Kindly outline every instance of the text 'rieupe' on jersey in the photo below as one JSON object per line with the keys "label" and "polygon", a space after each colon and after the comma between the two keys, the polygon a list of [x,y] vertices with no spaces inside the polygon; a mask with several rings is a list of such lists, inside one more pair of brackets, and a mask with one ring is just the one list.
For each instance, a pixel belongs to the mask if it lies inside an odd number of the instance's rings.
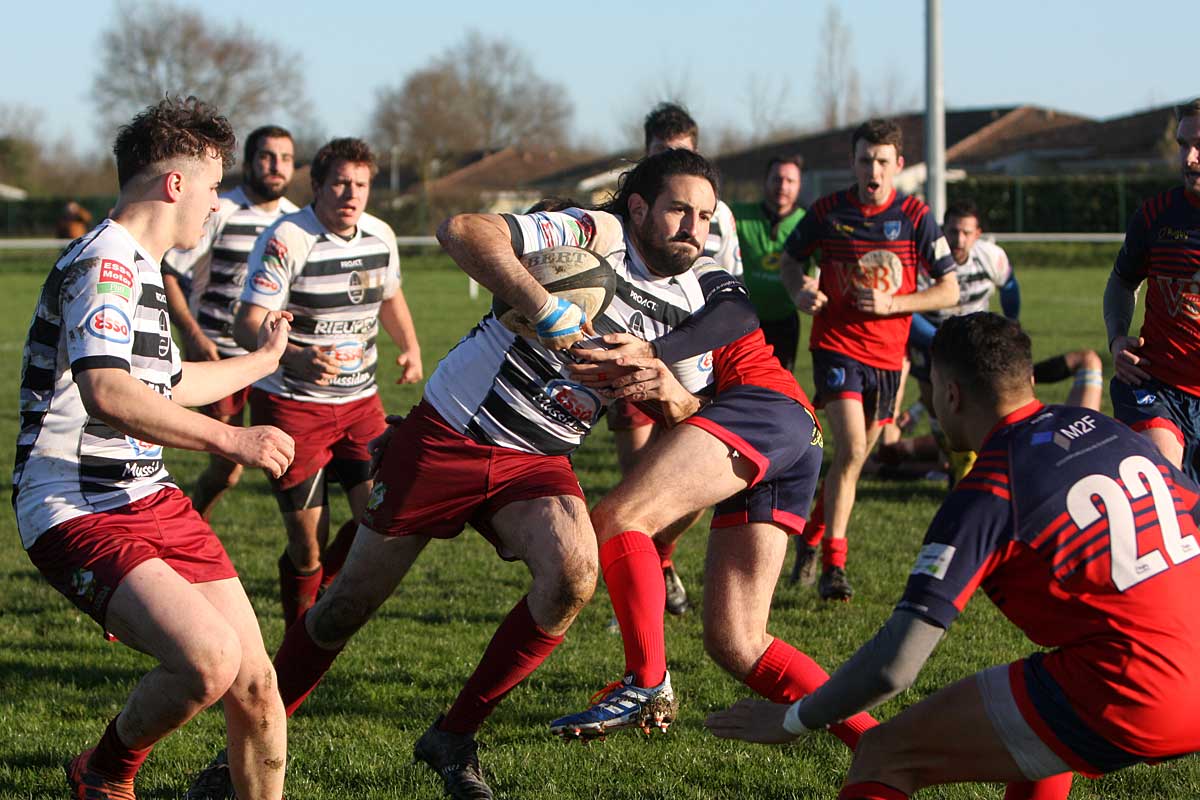
{"label": "text 'rieupe' on jersey", "polygon": [[107,220],[63,251],[44,284],[24,348],[20,392],[21,423],[13,475],[14,503],[23,545],[27,550],[45,530],[75,517],[118,508],[174,484],[163,463],[161,445],[127,436],[86,413],[74,377],[88,369],[121,369],[167,398],[182,375],[182,365],[173,342],[159,265],[119,223]]}

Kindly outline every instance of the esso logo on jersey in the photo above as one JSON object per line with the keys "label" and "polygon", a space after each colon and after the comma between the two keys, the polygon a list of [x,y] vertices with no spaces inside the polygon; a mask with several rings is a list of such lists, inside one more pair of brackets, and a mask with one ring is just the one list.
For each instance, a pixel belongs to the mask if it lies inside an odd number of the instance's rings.
{"label": "esso logo on jersey", "polygon": [[713,359],[712,352],[708,351],[697,358],[696,367],[697,370],[702,373],[709,373],[713,368]]}
{"label": "esso logo on jersey", "polygon": [[121,310],[111,305],[103,305],[93,311],[87,318],[85,322],[85,328],[90,335],[106,340],[122,344],[131,343],[131,324],[128,316]]}
{"label": "esso logo on jersey", "polygon": [[135,456],[141,458],[159,458],[162,453],[163,447],[156,443],[144,440],[141,440],[131,436],[126,436],[126,441],[131,448]]}
{"label": "esso logo on jersey", "polygon": [[253,273],[249,278],[250,283],[253,290],[258,293],[266,295],[274,295],[280,292],[282,288],[281,283],[265,270],[260,270]]}
{"label": "esso logo on jersey", "polygon": [[595,422],[602,404],[601,398],[597,395],[580,385],[563,380],[552,380],[547,385],[545,391],[553,399],[555,403],[573,417],[581,422],[590,423]]}
{"label": "esso logo on jersey", "polygon": [[329,352],[338,364],[341,371],[346,373],[358,371],[364,364],[364,347],[361,341],[347,341],[336,344]]}

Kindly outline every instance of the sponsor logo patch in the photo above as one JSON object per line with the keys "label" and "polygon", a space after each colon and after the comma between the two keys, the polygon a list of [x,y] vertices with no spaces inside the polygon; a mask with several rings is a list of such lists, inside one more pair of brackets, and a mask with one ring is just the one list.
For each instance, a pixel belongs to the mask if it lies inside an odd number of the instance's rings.
{"label": "sponsor logo patch", "polygon": [[140,458],[156,458],[160,457],[163,449],[161,445],[145,440],[141,440],[131,436],[124,437],[132,450],[134,455]]}
{"label": "sponsor logo patch", "polygon": [[160,311],[159,322],[160,335],[157,352],[160,358],[166,358],[170,350],[171,343],[169,318],[166,311]]}
{"label": "sponsor logo patch", "polygon": [[92,311],[85,321],[85,329],[89,334],[98,338],[122,344],[130,343],[132,338],[131,331],[131,324],[128,316],[122,311],[114,306],[105,304]]}
{"label": "sponsor logo patch", "polygon": [[944,580],[956,551],[955,547],[951,545],[935,543],[931,543],[923,546],[919,553],[911,574],[916,575],[927,575],[940,580]]}
{"label": "sponsor logo patch", "polygon": [[339,343],[330,350],[330,354],[337,362],[341,371],[345,373],[356,372],[364,365],[364,347],[361,341],[351,340]]}
{"label": "sponsor logo patch", "polygon": [[698,359],[696,365],[697,370],[702,373],[712,372],[713,366],[713,359],[712,352],[710,351],[701,355]]}
{"label": "sponsor logo patch", "polygon": [[581,385],[562,380],[552,380],[547,385],[545,389],[546,394],[563,410],[576,419],[585,423],[591,423],[597,418],[602,402],[599,397]]}
{"label": "sponsor logo patch", "polygon": [[[362,302],[365,296],[365,291],[364,282],[362,276],[358,271],[353,271],[348,278],[348,298],[352,304],[358,304]],[[357,260],[361,263],[361,259]]]}
{"label": "sponsor logo patch", "polygon": [[826,383],[832,388],[839,388],[845,384],[846,376],[845,368],[841,367],[834,367],[829,370]]}
{"label": "sponsor logo patch", "polygon": [[382,483],[376,483],[369,497],[366,507],[367,510],[376,510],[382,503],[386,493],[386,486]]}
{"label": "sponsor logo patch", "polygon": [[1138,406],[1147,406],[1155,404],[1158,399],[1156,393],[1140,389],[1134,389],[1134,393],[1135,401]]}
{"label": "sponsor logo patch", "polygon": [[645,338],[644,331],[644,318],[640,311],[634,313],[629,320],[628,327],[630,333],[641,338]]}
{"label": "sponsor logo patch", "polygon": [[123,473],[123,478],[146,478],[155,474],[161,467],[161,461],[155,461],[149,462],[126,462]]}
{"label": "sponsor logo patch", "polygon": [[131,289],[133,286],[133,273],[129,268],[117,261],[108,259],[102,259],[101,264],[99,280],[100,284],[106,282],[119,284]]}
{"label": "sponsor logo patch", "polygon": [[119,283],[109,282],[103,282],[98,284],[97,289],[97,294],[112,294],[118,296],[126,301],[131,300],[131,289],[128,287]]}
{"label": "sponsor logo patch", "polygon": [[259,270],[250,275],[249,279],[252,289],[260,294],[269,295],[273,295],[277,294],[281,291],[282,287],[279,281],[268,272],[264,270]]}

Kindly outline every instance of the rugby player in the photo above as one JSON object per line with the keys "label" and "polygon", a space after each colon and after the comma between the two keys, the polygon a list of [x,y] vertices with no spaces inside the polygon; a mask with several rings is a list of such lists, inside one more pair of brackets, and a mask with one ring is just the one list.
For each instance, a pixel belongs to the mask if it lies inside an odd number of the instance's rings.
{"label": "rugby player", "polygon": [[[670,312],[644,319],[642,334],[653,341],[605,342],[636,355],[656,354],[675,363],[693,392],[711,381],[711,373],[697,369],[698,354],[736,339],[754,327],[753,310],[739,281],[704,259],[695,268],[716,202],[716,175],[706,160],[687,150],[670,150],[644,160],[623,178],[617,196],[600,211],[538,212],[530,215],[459,215],[442,224],[438,236],[445,249],[463,270],[537,325],[539,341],[516,337],[489,314],[449,354],[427,382],[423,399],[400,424],[388,429],[373,493],[344,569],[313,607],[288,632],[276,658],[285,706],[291,714],[315,687],[348,640],[394,590],[430,539],[456,537],[468,522],[491,542],[502,558],[523,560],[531,571],[531,587],[503,621],[454,704],[417,741],[413,754],[441,775],[447,791],[456,798],[492,798],[477,757],[475,734],[503,697],[548,657],[595,588],[597,544],[580,486],[567,458],[599,418],[605,399],[569,377],[570,346],[588,334],[622,334],[647,300]],[[562,244],[586,247],[605,256],[618,274],[617,295],[600,318],[586,321],[579,307],[548,294],[521,265],[517,256]]]}
{"label": "rugby player", "polygon": [[[1151,198],[1134,214],[1104,294],[1104,316],[1116,373],[1109,388],[1115,417],[1150,439],[1168,459],[1194,479],[1200,479],[1200,303],[1197,299],[1195,272],[1200,256],[1200,97],[1176,108],[1178,122],[1176,133],[1183,184]],[[1135,310],[1137,290],[1143,281],[1148,281],[1144,324],[1139,337],[1128,336]]]}
{"label": "rugby player", "polygon": [[[293,314],[291,340],[276,372],[255,384],[250,395],[252,421],[280,426],[297,440],[296,458],[286,473],[271,480],[289,540],[279,560],[279,579],[285,626],[289,626],[312,604],[323,582],[328,584],[345,558],[371,490],[367,444],[387,427],[375,380],[378,332],[381,326],[399,348],[400,383],[418,383],[423,376],[418,341],[401,283],[395,236],[389,225],[366,212],[371,178],[378,170],[369,145],[357,138],[332,139],[317,152],[310,168],[314,200],[309,207],[281,217],[259,237],[252,251],[233,331],[236,342],[250,350],[255,346],[253,333],[270,310],[286,309]],[[353,515],[327,550],[329,518],[327,482],[332,476],[342,484]]]}
{"label": "rugby player", "polygon": [[[668,149],[699,150],[699,126],[686,109],[677,104],[663,102],[648,113],[643,122],[646,155],[654,155]],[[628,473],[638,461],[640,453],[656,434],[655,419],[627,400],[619,399],[609,409],[608,423],[616,444],[619,466],[623,475]],[[679,576],[672,558],[678,539],[700,517],[701,511],[677,521],[655,533],[654,542],[660,554],[660,562],[667,593],[666,610],[675,615],[685,614],[690,607],[686,589]],[[728,205],[718,199],[715,213],[709,221],[709,233],[703,243],[703,254],[712,257],[720,267],[730,274],[740,278],[743,268],[734,217]],[[635,314],[630,327],[635,335],[640,335],[641,320]]]}
{"label": "rugby player", "polygon": [[[245,141],[241,186],[221,195],[219,211],[210,217],[200,243],[193,249],[169,251],[163,260],[163,282],[172,322],[183,338],[184,356],[193,361],[212,361],[246,354],[233,338],[232,324],[244,282],[248,257],[258,235],[281,215],[299,210],[284,196],[294,172],[294,144],[291,134],[284,128],[271,125],[254,129]],[[208,466],[198,478],[190,500],[203,519],[208,520],[219,498],[239,482],[242,466],[212,453]],[[222,422],[242,425],[249,386],[204,408],[202,412]]]}
{"label": "rugby player", "polygon": [[744,280],[761,322],[764,337],[785,369],[793,371],[800,332],[799,318],[794,304],[782,282],[780,265],[784,244],[806,213],[798,201],[802,185],[802,163],[798,157],[773,157],[767,164],[761,201],[757,203],[735,203],[732,207],[735,218],[744,271]]}
{"label": "rugby player", "polygon": [[872,706],[907,688],[976,588],[982,586],[1004,614],[1044,650],[1009,665],[993,667],[943,689],[864,735],[839,798],[905,798],[924,786],[953,782],[1049,779],[1065,788],[1071,771],[1094,777],[1141,761],[1152,762],[1200,749],[1200,699],[1193,677],[1200,664],[1200,623],[1188,602],[1200,573],[1196,518],[1200,489],[1145,439],[1098,412],[1077,407],[1041,405],[1034,396],[1029,340],[1016,324],[993,314],[978,313],[946,320],[933,343],[933,400],[947,437],[954,445],[980,453],[975,469],[950,493],[930,526],[900,602],[884,627],[819,689],[792,706],[743,701],[705,722],[717,736],[780,743]]}
{"label": "rugby player", "polygon": [[108,637],[153,657],[159,663],[143,678],[96,744],[66,765],[72,798],[79,800],[134,800],[134,777],[156,742],[220,699],[224,703],[233,784],[241,798],[280,799],[286,758],[286,722],[253,609],[219,540],[175,484],[162,463],[163,446],[216,453],[232,461],[281,474],[293,459],[293,441],[274,427],[232,427],[183,407],[208,404],[273,371],[287,342],[288,313],[265,314],[254,354],[212,362],[182,362],[172,340],[159,262],[169,248],[193,248],[202,237],[207,217],[218,210],[217,189],[236,140],[226,119],[197,99],[168,98],[140,113],[119,131],[114,144],[120,192],[113,214],[62,252],[43,287],[24,350],[21,385],[21,424],[13,477],[13,501],[22,540],[32,562],[53,586],[98,623]]}
{"label": "rugby player", "polygon": [[[711,404],[685,390],[660,359],[612,357],[612,351],[583,351],[579,357],[589,363],[574,368],[584,383],[637,401],[658,400],[673,427],[657,440],[635,467],[592,511],[601,568],[619,621],[626,655],[626,675],[600,692],[597,701],[588,710],[551,721],[551,732],[569,738],[593,738],[627,727],[668,727],[677,709],[666,661],[663,624],[664,594],[651,533],[679,518],[716,504],[707,552],[703,614],[705,647],[712,658],[738,680],[776,702],[797,700],[823,683],[828,676],[811,658],[766,631],[771,599],[787,549],[788,534],[801,534],[817,483],[822,455],[822,435],[807,397],[792,375],[774,358],[761,330],[756,330],[711,353],[717,392]],[[875,721],[862,714],[837,727],[837,732],[851,747]]]}
{"label": "rugby player", "polygon": [[[954,261],[939,227],[922,200],[900,194],[893,181],[904,165],[901,129],[893,122],[874,118],[857,127],[850,141],[856,185],[818,200],[788,238],[781,264],[782,277],[799,310],[815,316],[810,336],[816,390],[814,404],[823,409],[835,443],[832,461],[803,536],[809,546],[822,542],[823,569],[818,586],[822,599],[848,601],[854,593],[845,573],[848,525],[861,470],[882,429],[892,419],[912,313],[954,306],[959,298]],[[805,263],[819,251],[820,280],[805,276]],[[929,288],[917,289],[918,267],[923,266],[933,279]]]}

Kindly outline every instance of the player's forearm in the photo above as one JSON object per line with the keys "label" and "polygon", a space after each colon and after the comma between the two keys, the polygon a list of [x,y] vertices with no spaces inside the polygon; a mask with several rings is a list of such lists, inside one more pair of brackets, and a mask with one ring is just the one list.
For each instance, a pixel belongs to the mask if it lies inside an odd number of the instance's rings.
{"label": "player's forearm", "polygon": [[247,355],[215,361],[184,362],[182,378],[172,391],[172,398],[181,405],[195,407],[206,405],[229,395],[274,372],[278,363],[267,352],[253,351]]}
{"label": "player's forearm", "polygon": [[785,251],[781,256],[780,271],[782,282],[790,297],[795,303],[800,292],[805,290],[804,282],[807,272],[807,261],[797,260]]}
{"label": "player's forearm", "polygon": [[204,335],[190,311],[187,300],[177,279],[172,273],[163,272],[163,279],[164,292],[167,298],[168,311],[172,323],[186,336],[193,338]]}
{"label": "player's forearm", "polygon": [[461,214],[444,221],[437,231],[437,237],[443,248],[463,271],[528,319],[536,318],[550,296],[521,264],[514,251],[506,223],[497,215]]}
{"label": "player's forearm", "polygon": [[945,632],[942,628],[908,612],[894,611],[882,628],[832,675],[829,680],[799,702],[796,711],[801,722],[809,729],[819,729],[875,707],[910,687]]}
{"label": "player's forearm", "polygon": [[75,379],[84,406],[90,416],[101,420],[120,432],[136,438],[179,449],[223,453],[229,450],[233,428],[201,414],[194,412],[167,398],[121,369],[93,369],[77,374]]}
{"label": "player's forearm", "polygon": [[957,278],[952,272],[939,278],[927,289],[909,294],[893,296],[891,314],[918,313],[948,308],[957,305],[959,301],[959,289]]}
{"label": "player's forearm", "polygon": [[380,324],[400,350],[404,353],[414,353],[420,350],[414,323],[403,292],[398,289],[394,295],[383,302],[380,307]]}
{"label": "player's forearm", "polygon": [[1103,313],[1110,350],[1114,338],[1127,336],[1135,314],[1138,286],[1129,284],[1114,272],[1110,273],[1103,297]]}

